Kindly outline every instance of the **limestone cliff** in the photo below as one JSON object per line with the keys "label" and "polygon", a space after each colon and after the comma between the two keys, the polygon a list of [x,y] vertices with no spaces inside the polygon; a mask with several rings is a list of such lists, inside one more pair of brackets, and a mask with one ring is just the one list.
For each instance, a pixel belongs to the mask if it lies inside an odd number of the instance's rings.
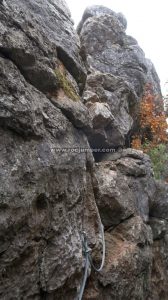
{"label": "limestone cliff", "polygon": [[[100,216],[105,230],[106,254],[104,269],[100,272],[95,272],[89,265],[87,282],[82,299],[108,300],[145,299],[152,300],[167,299],[168,291],[167,277],[168,273],[168,185],[163,182],[155,182],[149,157],[141,152],[126,147],[136,124],[137,112],[137,105],[142,96],[145,84],[150,81],[159,95],[160,91],[159,80],[152,63],[147,60],[135,39],[126,35],[127,22],[122,14],[117,14],[102,6],[89,7],[85,12],[76,33],[74,29],[69,10],[64,0],[2,0],[0,4],[0,186],[0,299],[7,300],[35,299],[58,300],[77,300],[83,278],[85,260],[82,241],[84,230],[95,263],[99,263],[101,254]],[[106,153],[113,148],[116,153]],[[99,152],[95,152],[97,148],[104,148]]]}

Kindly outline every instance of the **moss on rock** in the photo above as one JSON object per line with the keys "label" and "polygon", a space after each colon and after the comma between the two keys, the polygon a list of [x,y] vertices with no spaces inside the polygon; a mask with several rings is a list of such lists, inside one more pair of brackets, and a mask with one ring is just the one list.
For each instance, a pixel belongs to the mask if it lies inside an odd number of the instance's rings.
{"label": "moss on rock", "polygon": [[60,86],[68,97],[74,101],[79,101],[80,99],[80,98],[76,91],[75,90],[75,89],[70,81],[70,80],[67,79],[65,74],[58,69],[56,69],[55,72],[57,78]]}

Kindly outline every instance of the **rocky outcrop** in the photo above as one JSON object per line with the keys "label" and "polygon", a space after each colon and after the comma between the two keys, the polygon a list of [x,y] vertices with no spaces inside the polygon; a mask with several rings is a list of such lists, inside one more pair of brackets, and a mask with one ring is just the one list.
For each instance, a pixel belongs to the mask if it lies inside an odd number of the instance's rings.
{"label": "rocky outcrop", "polygon": [[158,98],[161,97],[162,93],[161,94],[160,80],[157,73],[155,68],[152,62],[148,59],[147,60],[148,70],[147,77],[147,81],[151,84],[153,91],[154,94],[157,95]]}
{"label": "rocky outcrop", "polygon": [[[87,82],[83,96],[84,102],[88,109],[92,117],[93,129],[89,137],[89,141],[92,147],[102,148],[104,147],[117,148],[124,145],[126,137],[128,133],[131,129],[133,125],[133,121],[136,116],[136,112],[138,99],[134,90],[129,83],[125,81],[120,77],[110,74],[97,71],[93,71],[87,78]],[[107,117],[102,117],[104,110]],[[100,111],[97,109],[97,107],[101,107]],[[100,116],[100,112],[101,109],[101,114]]]}
{"label": "rocky outcrop", "polygon": [[83,299],[107,300],[114,299],[121,300],[134,299],[153,300],[166,299],[168,293],[167,280],[168,265],[167,260],[167,215],[168,211],[167,194],[167,184],[155,182],[149,157],[140,151],[122,148],[126,143],[137,118],[137,105],[143,91],[144,85],[149,77],[155,82],[155,89],[160,89],[158,79],[152,65],[146,60],[142,51],[135,40],[125,34],[127,22],[122,14],[117,14],[107,8],[96,6],[87,9],[78,28],[82,45],[74,29],[69,10],[63,0],[34,1],[0,0],[0,25],[1,29],[0,44],[0,298],[6,300],[18,299],[73,300],[78,298],[84,271],[86,250],[82,241],[85,235],[95,264],[99,264],[101,252],[100,215],[105,231],[106,252],[104,268],[98,274],[89,265],[87,283]]}
{"label": "rocky outcrop", "polygon": [[[136,125],[138,106],[138,100],[140,100],[143,94],[145,85],[150,82],[153,87],[153,93],[156,94],[160,101],[161,95],[160,82],[154,67],[152,63],[146,58],[143,51],[139,46],[136,40],[126,34],[127,23],[124,16],[120,13],[118,14],[102,6],[95,5],[86,9],[84,13],[81,21],[78,27],[78,31],[81,41],[81,50],[82,56],[85,61],[89,74],[87,80],[87,84],[85,88],[84,99],[91,102],[104,102],[109,104],[111,113],[114,116],[113,121],[110,125],[111,130],[109,134],[109,126],[98,127],[94,130],[90,139],[92,144],[102,144],[113,147],[118,147],[125,144],[125,141],[128,140],[126,144],[129,145],[129,138],[130,132],[133,132]],[[90,94],[90,90],[96,95]],[[102,142],[97,142],[99,140]]]}
{"label": "rocky outcrop", "polygon": [[143,89],[145,82],[148,68],[144,53],[138,44],[136,40],[129,36],[127,36],[125,32],[126,28],[121,19],[118,15],[112,12],[107,12],[103,10],[101,6],[90,7],[91,13],[91,18],[89,15],[88,9],[84,12],[83,19],[85,21],[80,32],[80,36],[83,49],[85,52],[85,54],[88,66],[93,68],[101,72],[106,73],[110,73],[115,76],[119,76],[125,80],[129,82],[136,92],[138,96],[142,96]]}

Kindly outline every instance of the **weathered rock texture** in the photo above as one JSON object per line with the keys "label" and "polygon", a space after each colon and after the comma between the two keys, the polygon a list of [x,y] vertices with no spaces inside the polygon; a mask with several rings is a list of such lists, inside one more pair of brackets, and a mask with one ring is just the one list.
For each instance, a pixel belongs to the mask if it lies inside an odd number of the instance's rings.
{"label": "weathered rock texture", "polygon": [[[83,97],[84,101],[89,111],[92,118],[93,128],[89,136],[89,140],[92,147],[110,147],[116,148],[125,144],[125,138],[128,133],[131,129],[133,125],[133,120],[136,115],[137,102],[138,98],[134,90],[128,82],[124,81],[121,77],[115,76],[111,74],[103,73],[95,70],[87,77],[87,81]],[[102,107],[98,111],[97,107]],[[105,118],[103,115],[106,114]]]}
{"label": "weathered rock texture", "polygon": [[1,285],[0,294],[3,299],[17,299],[26,298],[35,299],[40,297],[40,289],[48,294],[63,286],[68,278],[73,280],[68,289],[73,286],[77,274],[81,272],[82,264],[81,234],[85,221],[81,218],[86,212],[90,234],[94,244],[96,223],[90,218],[96,211],[89,173],[86,166],[92,163],[92,155],[87,157],[85,153],[79,154],[69,152],[60,154],[58,150],[65,148],[88,147],[87,141],[83,134],[77,131],[60,111],[43,94],[27,83],[15,65],[7,59],[0,57],[1,78],[0,99],[0,122],[1,126],[0,133],[1,144],[0,161],[0,175],[1,179],[0,192],[0,208],[1,216],[0,220],[1,252]]}
{"label": "weathered rock texture", "polygon": [[24,1],[15,0],[14,2],[7,0],[1,6],[0,18],[1,24],[0,51],[15,63],[29,82],[42,91],[50,91],[51,89],[55,89],[57,83],[53,69],[55,68],[58,58],[62,61],[67,69],[79,83],[83,83],[85,75],[79,55],[79,42],[76,34],[73,29],[73,25],[70,17],[70,13],[64,1],[65,0],[53,1],[55,0],[43,1]]}
{"label": "weathered rock texture", "polygon": [[152,235],[150,226],[145,225],[140,217],[136,217],[130,219],[119,225],[112,231],[106,232],[106,257],[105,266],[102,272],[97,277],[94,273],[89,280],[84,299],[103,299],[107,300],[114,299],[148,299],[151,274],[152,258],[151,247],[152,239]]}
{"label": "weathered rock texture", "polygon": [[153,198],[150,204],[150,225],[152,229],[153,233],[153,238],[154,240],[152,249],[153,253],[152,278],[152,282],[150,298],[148,298],[152,300],[163,299],[167,299],[168,293],[168,283],[167,279],[168,273],[168,184],[161,182],[157,182],[156,186],[156,190]]}
{"label": "weathered rock texture", "polygon": [[94,184],[96,199],[103,222],[106,227],[110,227],[119,224],[123,220],[135,215],[139,215],[144,221],[148,221],[149,211],[149,201],[150,201],[155,189],[155,184],[153,178],[153,173],[150,166],[149,157],[138,151],[134,151],[130,149],[122,151],[118,156],[118,160],[114,155],[106,155],[105,161],[96,164],[94,175]]}
{"label": "weathered rock texture", "polygon": [[33,1],[5,0],[0,2],[0,188],[0,299],[7,300],[21,299],[50,300],[77,300],[83,275],[85,262],[82,244],[83,231],[85,231],[96,264],[100,259],[100,248],[99,215],[105,227],[106,253],[105,265],[101,273],[95,273],[89,269],[88,280],[83,299],[107,300],[116,299],[166,300],[168,293],[167,277],[168,267],[167,239],[168,235],[168,192],[167,185],[155,182],[149,158],[141,152],[130,149],[121,150],[114,153],[97,152],[95,163],[91,148],[117,148],[124,145],[136,121],[137,106],[148,78],[153,82],[155,90],[160,90],[159,81],[152,65],[146,60],[142,51],[135,40],[125,34],[127,22],[122,14],[117,14],[106,8],[97,6],[87,9],[78,28],[81,39],[81,47],[78,35],[74,30],[69,11],[64,0]]}
{"label": "weathered rock texture", "polygon": [[[126,34],[127,23],[124,17],[121,13],[117,14],[105,7],[96,5],[88,8],[84,12],[83,17],[78,27],[78,31],[81,41],[81,52],[86,64],[89,74],[87,80],[87,84],[85,88],[84,100],[88,102],[102,102],[108,103],[110,112],[113,116],[113,122],[109,125],[100,126],[95,128],[90,139],[93,146],[98,143],[101,148],[103,144],[108,146],[117,147],[125,144],[125,138],[127,137],[129,142],[129,133],[133,131],[136,124],[138,103],[143,94],[145,85],[150,82],[153,87],[153,93],[157,95],[159,100],[161,95],[160,82],[154,67],[150,60],[146,59],[143,51],[139,46],[136,40]],[[96,143],[97,139],[100,141]]]}
{"label": "weathered rock texture", "polygon": [[156,189],[148,156],[138,151],[127,149],[120,153],[105,156],[105,161],[96,164],[95,169],[94,187],[95,189],[96,200],[102,220],[105,226],[106,232],[105,238],[106,240],[106,258],[104,270],[99,274],[93,274],[89,280],[84,299],[148,299],[150,294],[152,263],[152,246],[153,240],[151,227],[146,223],[149,219],[149,208]]}
{"label": "weathered rock texture", "polygon": [[[64,294],[67,299],[74,298],[81,281],[83,260],[81,242],[81,232],[86,228],[92,244],[96,243],[97,217],[98,212],[95,203],[89,168],[93,162],[92,153],[59,152],[64,148],[89,148],[88,142],[83,133],[74,127],[87,127],[87,109],[80,101],[76,102],[65,94],[55,73],[64,63],[64,68],[74,79],[68,79],[77,90],[75,79],[80,87],[84,82],[85,72],[79,57],[79,40],[73,29],[68,9],[63,1],[5,1],[0,7],[0,26],[1,30],[0,43],[0,202],[0,299],[41,299],[45,298],[62,299],[57,295],[64,285]],[[53,99],[53,95],[62,92],[62,100],[71,103],[71,112],[62,113],[63,105],[59,109]],[[75,104],[79,111],[72,109]]]}

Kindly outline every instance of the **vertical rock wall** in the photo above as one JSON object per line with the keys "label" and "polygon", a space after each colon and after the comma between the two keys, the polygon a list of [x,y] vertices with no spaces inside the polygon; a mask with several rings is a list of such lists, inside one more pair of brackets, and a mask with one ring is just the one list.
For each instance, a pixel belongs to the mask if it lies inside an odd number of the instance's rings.
{"label": "vertical rock wall", "polygon": [[[93,245],[96,241],[97,223],[97,211],[91,182],[90,169],[93,163],[92,153],[76,153],[70,150],[80,147],[90,149],[86,136],[77,127],[87,127],[87,110],[81,102],[78,93],[85,81],[86,73],[79,56],[79,40],[74,30],[69,11],[64,1],[4,1],[0,6],[0,26],[1,30],[0,39],[0,275],[0,299],[61,299],[57,295],[58,291],[64,287],[62,294],[68,299],[74,299],[81,281],[83,262],[81,239],[82,232],[86,227]],[[67,96],[62,87],[63,84],[58,76],[61,72],[64,65],[65,74],[63,78],[75,95],[78,95],[79,101],[77,102]],[[63,93],[61,100],[65,111],[64,115],[56,102],[59,93]],[[66,118],[66,102],[71,108],[71,113]]]}
{"label": "vertical rock wall", "polygon": [[119,299],[166,299],[168,293],[167,280],[167,206],[167,185],[155,182],[149,158],[141,152],[130,149],[121,150],[114,153],[92,153],[91,148],[117,149],[124,146],[136,120],[137,105],[140,100],[146,82],[153,81],[156,92],[160,93],[160,87],[156,72],[134,39],[125,34],[127,22],[122,14],[117,14],[104,7],[96,6],[87,9],[78,28],[80,39],[75,31],[66,3],[62,0],[32,1],[5,0],[0,2],[0,188],[0,299],[9,300],[16,299],[77,300],[83,276],[85,262],[83,252],[82,239],[84,230],[96,265],[101,260],[101,241],[99,229],[99,215],[105,228],[106,254],[105,264],[102,272],[97,273],[89,268],[88,279],[83,299],[102,300]]}

